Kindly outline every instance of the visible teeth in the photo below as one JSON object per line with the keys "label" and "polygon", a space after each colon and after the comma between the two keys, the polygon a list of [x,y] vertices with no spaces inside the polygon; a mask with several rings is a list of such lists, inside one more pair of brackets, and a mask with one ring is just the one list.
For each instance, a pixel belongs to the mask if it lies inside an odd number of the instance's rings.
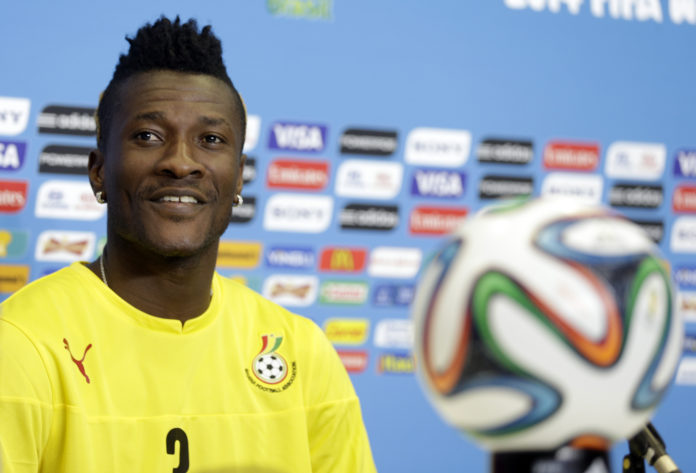
{"label": "visible teeth", "polygon": [[192,203],[198,203],[198,202],[194,197],[188,196],[165,196],[160,199],[160,201],[167,202],[171,202]]}

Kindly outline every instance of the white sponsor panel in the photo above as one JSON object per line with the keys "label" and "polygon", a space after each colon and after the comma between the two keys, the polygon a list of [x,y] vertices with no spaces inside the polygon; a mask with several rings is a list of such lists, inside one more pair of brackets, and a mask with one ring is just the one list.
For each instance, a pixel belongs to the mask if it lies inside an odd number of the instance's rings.
{"label": "white sponsor panel", "polygon": [[386,199],[391,199],[397,196],[401,189],[403,174],[403,167],[400,163],[390,162],[380,162],[369,160],[350,159],[341,163],[338,169],[336,178],[335,191],[337,195],[347,197]]}
{"label": "white sponsor panel", "polygon": [[412,349],[414,334],[412,321],[407,319],[384,319],[379,321],[375,328],[374,335],[374,345],[380,348],[385,348]]}
{"label": "white sponsor panel", "polygon": [[696,322],[696,291],[678,291],[676,299],[676,311],[684,322]]}
{"label": "white sponsor panel", "polygon": [[677,371],[675,380],[676,384],[681,385],[696,385],[696,357],[684,357],[679,364]]}
{"label": "white sponsor panel", "polygon": [[285,306],[305,307],[310,305],[316,300],[318,289],[318,278],[314,276],[300,275],[281,275],[275,274],[270,276],[264,281],[263,290],[263,295],[267,298],[276,303]]}
{"label": "white sponsor panel", "polygon": [[422,254],[421,250],[417,248],[397,247],[375,247],[370,254],[368,268],[368,274],[374,277],[401,278],[411,278],[415,277],[419,270],[422,258]]}
{"label": "white sponsor panel", "polygon": [[261,124],[261,120],[260,116],[256,115],[248,115],[247,118],[245,140],[243,151],[246,152],[253,150],[256,147],[260,133]]}
{"label": "white sponsor panel", "polygon": [[471,133],[466,130],[440,129],[420,127],[413,129],[407,137],[405,153],[405,161],[410,164],[432,166],[459,167],[464,165],[468,159],[471,147]]}
{"label": "white sponsor panel", "polygon": [[41,185],[37,193],[35,212],[36,217],[43,218],[69,219],[76,220],[96,220],[102,217],[106,211],[106,206],[98,203],[88,182],[82,182],[62,180],[48,180]]}
{"label": "white sponsor panel", "polygon": [[333,198],[329,196],[319,196],[300,194],[279,193],[271,196],[266,203],[264,218],[264,229],[271,231],[280,231],[310,233],[319,233],[325,231],[329,226],[333,212]]}
{"label": "white sponsor panel", "polygon": [[671,232],[670,247],[673,252],[696,253],[696,217],[690,216],[684,216],[676,219],[673,224]]}
{"label": "white sponsor panel", "polygon": [[0,135],[17,135],[25,131],[28,123],[31,100],[27,98],[11,97],[0,97]]}
{"label": "white sponsor panel", "polygon": [[597,175],[583,175],[557,172],[559,173],[551,173],[546,176],[542,184],[541,194],[544,196],[555,196],[570,197],[590,203],[600,203],[602,196],[603,180],[601,176]]}
{"label": "white sponsor panel", "polygon": [[35,253],[35,260],[40,261],[64,262],[85,261],[91,259],[95,251],[96,239],[96,235],[91,232],[49,230],[41,233],[38,238]]}
{"label": "white sponsor panel", "polygon": [[615,178],[642,180],[657,180],[661,178],[665,169],[666,159],[666,149],[665,145],[658,143],[620,142],[614,142],[609,146],[606,156],[605,173],[608,177]]}

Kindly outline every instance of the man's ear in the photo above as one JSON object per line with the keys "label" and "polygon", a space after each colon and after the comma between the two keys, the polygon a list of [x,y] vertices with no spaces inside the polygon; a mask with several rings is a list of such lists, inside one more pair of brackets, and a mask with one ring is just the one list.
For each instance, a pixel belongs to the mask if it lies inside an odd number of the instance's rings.
{"label": "man's ear", "polygon": [[94,149],[89,153],[88,164],[88,173],[90,184],[94,193],[100,191],[104,192],[104,180],[103,176],[104,162],[104,155],[99,149]]}
{"label": "man's ear", "polygon": [[247,158],[246,154],[241,154],[239,160],[239,168],[238,172],[239,172],[237,179],[236,188],[235,194],[241,194],[243,186],[243,172],[245,163]]}

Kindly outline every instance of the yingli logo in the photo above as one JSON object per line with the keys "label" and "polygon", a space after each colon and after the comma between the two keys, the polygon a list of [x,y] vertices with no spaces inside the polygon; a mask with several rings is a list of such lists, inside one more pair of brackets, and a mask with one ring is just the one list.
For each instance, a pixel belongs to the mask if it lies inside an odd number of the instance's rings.
{"label": "yingli logo", "polygon": [[355,272],[360,272],[364,270],[367,257],[367,250],[362,248],[352,248],[330,247],[322,250],[320,258],[320,265],[319,269],[322,271]]}
{"label": "yingli logo", "polygon": [[677,212],[687,212],[692,213],[696,212],[696,186],[680,186],[675,189],[673,196],[673,210]]}
{"label": "yingli logo", "polygon": [[276,159],[269,166],[267,176],[267,184],[269,188],[301,189],[304,190],[322,190],[327,184],[329,176],[329,163],[325,161],[300,161],[296,160]]}
{"label": "yingli logo", "polygon": [[550,169],[556,169],[586,171],[592,171],[596,169],[598,165],[600,156],[600,148],[598,143],[590,143],[563,141],[551,141],[545,146],[543,159],[545,168]]}
{"label": "yingli logo", "polygon": [[8,181],[0,180],[0,212],[7,213],[14,213],[23,209],[26,204],[27,197],[28,181]]}

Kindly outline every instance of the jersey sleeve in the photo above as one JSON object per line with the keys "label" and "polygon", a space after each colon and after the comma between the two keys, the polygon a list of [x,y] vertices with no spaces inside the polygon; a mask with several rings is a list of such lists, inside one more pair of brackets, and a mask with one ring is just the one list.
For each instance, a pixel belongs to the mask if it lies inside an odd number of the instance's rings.
{"label": "jersey sleeve", "polygon": [[0,473],[23,473],[38,472],[40,465],[43,448],[48,438],[51,420],[51,388],[44,364],[35,346],[21,330],[5,320],[0,319]]}
{"label": "jersey sleeve", "polygon": [[367,435],[362,418],[360,404],[347,373],[337,353],[322,331],[315,326],[312,346],[313,350],[307,397],[310,403],[306,407],[308,432],[313,473],[372,473],[376,472]]}

